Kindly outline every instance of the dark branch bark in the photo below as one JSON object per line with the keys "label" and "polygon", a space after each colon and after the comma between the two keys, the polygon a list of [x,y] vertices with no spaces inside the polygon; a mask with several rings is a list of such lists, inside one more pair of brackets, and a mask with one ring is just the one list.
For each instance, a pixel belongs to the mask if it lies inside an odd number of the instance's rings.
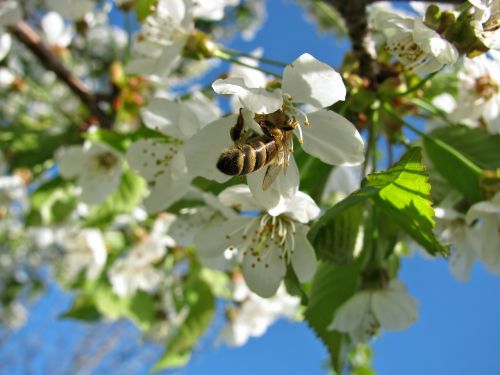
{"label": "dark branch bark", "polygon": [[99,101],[89,88],[83,82],[64,66],[60,60],[43,42],[34,30],[24,21],[20,21],[10,28],[12,35],[31,51],[38,59],[46,69],[53,71],[60,80],[63,81],[88,109],[93,116],[95,116],[101,127],[106,128],[111,128],[113,121],[99,106]]}
{"label": "dark branch bark", "polygon": [[368,17],[366,8],[368,0],[324,0],[324,2],[329,4],[335,8],[341,15],[345,22],[352,45],[353,52],[359,63],[359,69],[360,75],[368,79],[371,87],[375,87],[377,83],[378,66],[376,58],[375,48],[368,25]]}

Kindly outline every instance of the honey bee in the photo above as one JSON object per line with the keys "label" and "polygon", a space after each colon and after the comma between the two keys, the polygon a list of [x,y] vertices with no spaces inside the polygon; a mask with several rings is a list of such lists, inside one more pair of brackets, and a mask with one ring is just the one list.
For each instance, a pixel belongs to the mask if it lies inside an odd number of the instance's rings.
{"label": "honey bee", "polygon": [[290,152],[293,152],[293,145],[292,132],[297,125],[296,119],[291,119],[282,109],[269,114],[257,114],[253,117],[262,130],[264,134],[247,136],[244,127],[244,120],[241,109],[236,124],[230,129],[230,136],[234,143],[232,147],[224,150],[220,156],[217,163],[217,168],[223,173],[234,176],[234,175],[243,176],[267,166],[268,166],[264,177],[262,186],[263,190],[267,190],[282,170],[286,173]]}

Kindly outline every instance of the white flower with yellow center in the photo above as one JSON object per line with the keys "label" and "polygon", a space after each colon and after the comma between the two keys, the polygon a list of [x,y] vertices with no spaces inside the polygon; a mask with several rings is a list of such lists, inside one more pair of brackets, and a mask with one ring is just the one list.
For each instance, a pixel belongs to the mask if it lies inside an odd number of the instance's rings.
{"label": "white flower with yellow center", "polygon": [[458,85],[459,91],[457,101],[461,105],[457,105],[450,117],[453,120],[468,124],[469,125],[478,126],[481,120],[485,123],[489,132],[494,133],[500,132],[500,52],[490,52],[491,57],[484,54],[473,59],[465,59],[463,69],[458,73],[459,81]]}
{"label": "white flower with yellow center", "polygon": [[356,293],[342,305],[337,310],[328,329],[340,331],[348,334],[354,342],[366,341],[376,334],[380,326],[386,329],[394,331],[401,331],[406,329],[418,319],[417,308],[417,303],[408,293],[404,285],[398,280],[393,279],[385,289],[363,290]]}
{"label": "white flower with yellow center", "polygon": [[265,206],[260,203],[257,197],[253,197],[247,185],[237,185],[226,189],[220,193],[219,198],[224,205],[238,208],[244,212],[249,212],[249,216],[241,216],[210,227],[198,233],[195,238],[195,245],[201,256],[207,258],[218,256],[227,249],[238,252],[242,257],[242,270],[244,278],[249,288],[254,292],[263,297],[270,297],[276,292],[286,272],[287,267],[290,263],[301,282],[309,280],[314,274],[316,269],[316,257],[313,248],[307,239],[308,228],[305,224],[319,216],[320,209],[307,194],[300,192],[285,201],[285,210],[277,215],[267,211]]}
{"label": "white flower with yellow center", "polygon": [[[260,126],[254,119],[254,114],[269,114],[281,109],[295,126],[294,132],[305,151],[326,163],[334,165],[358,165],[364,160],[364,142],[352,123],[343,117],[329,110],[320,109],[308,114],[301,110],[299,104],[306,104],[314,108],[323,108],[345,99],[346,90],[341,77],[333,68],[317,60],[309,54],[303,54],[285,68],[281,89],[270,91],[263,87],[258,87],[246,77],[234,77],[215,81],[212,86],[217,93],[235,95],[240,101],[245,125],[258,134],[263,134]],[[236,124],[237,116],[231,115],[208,125],[192,138],[186,154],[187,165],[193,175],[197,175],[222,182],[231,178],[215,168],[218,159],[224,149],[231,147],[234,143],[230,136],[230,129]],[[267,199],[266,208],[283,206],[283,196],[292,197],[298,189],[299,173],[291,156],[286,174],[280,173],[267,192],[262,191],[262,181],[267,168],[249,174],[247,180],[253,194],[263,201]],[[197,162],[202,156],[210,163],[201,165]],[[207,144],[206,139],[214,140]],[[261,76],[256,82],[262,81]]]}
{"label": "white flower with yellow center", "polygon": [[155,7],[155,12],[147,17],[139,34],[134,45],[134,49],[135,55],[130,63],[126,67],[126,72],[140,74],[155,79],[161,79],[166,77],[180,56],[189,35],[194,27],[191,3],[186,0],[160,0]]}
{"label": "white flower with yellow center", "polygon": [[442,37],[435,31],[425,25],[421,19],[401,15],[380,9],[374,9],[372,15],[373,25],[375,29],[382,31],[386,39],[388,52],[398,57],[401,63],[418,74],[428,74],[436,71],[440,69],[445,65],[454,64],[457,60],[459,55],[457,50],[452,44]]}
{"label": "white flower with yellow center", "polygon": [[[202,94],[193,96],[190,100],[182,102],[173,101],[158,97],[151,100],[148,106],[141,111],[142,118],[146,126],[167,136],[170,139],[156,138],[151,138],[138,141],[131,145],[127,151],[126,157],[130,166],[147,180],[149,187],[150,193],[144,202],[146,208],[150,213],[157,212],[166,208],[186,194],[193,175],[189,173],[186,165],[185,154],[186,143],[208,122],[219,116],[219,111]],[[198,163],[203,163],[206,157],[201,157]]]}
{"label": "white flower with yellow center", "polygon": [[112,193],[116,190],[121,180],[123,165],[123,158],[117,151],[103,143],[93,143],[87,142],[82,146],[74,146],[64,147],[57,151],[55,158],[58,165],[60,174],[65,178],[77,178],[77,184],[81,190],[80,198],[82,202],[93,204],[101,203]]}
{"label": "white flower with yellow center", "polygon": [[160,216],[155,223],[149,236],[131,249],[127,255],[115,261],[108,271],[108,277],[112,285],[114,293],[122,297],[133,295],[138,290],[142,290],[146,292],[154,292],[164,277],[164,272],[154,266],[161,261],[167,252],[166,247],[174,246],[175,242],[171,237],[166,234],[173,219],[171,216]]}

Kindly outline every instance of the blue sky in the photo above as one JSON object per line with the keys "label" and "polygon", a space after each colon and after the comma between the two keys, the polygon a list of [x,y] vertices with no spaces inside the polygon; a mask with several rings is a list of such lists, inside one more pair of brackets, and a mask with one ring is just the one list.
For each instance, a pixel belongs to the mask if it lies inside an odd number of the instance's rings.
{"label": "blue sky", "polygon": [[[427,260],[418,254],[403,260],[400,275],[411,293],[419,302],[419,319],[414,326],[402,333],[385,332],[373,342],[375,370],[382,375],[440,375],[444,374],[463,375],[475,374],[488,375],[500,375],[500,279],[487,273],[481,265],[475,265],[469,283],[458,283],[451,277],[445,260]],[[137,330],[130,323],[101,324],[96,327],[80,323],[58,320],[56,316],[70,305],[71,297],[52,285],[47,295],[35,304],[28,325],[16,333],[0,346],[0,374],[75,374],[72,361],[79,352],[88,357],[92,354],[92,345],[85,347],[82,343],[87,337],[96,347],[113,338],[122,342],[118,350],[108,354],[91,374],[146,374],[161,351],[161,347],[143,342]],[[326,351],[305,324],[280,321],[269,329],[265,336],[251,340],[243,348],[213,347],[213,339],[221,323],[219,319],[195,352],[191,361],[186,367],[168,373],[194,375],[210,374],[227,375],[273,375],[277,374],[304,375],[326,374],[322,365],[326,359]],[[267,57],[290,62],[305,51],[334,66],[339,65],[348,42],[335,40],[331,35],[318,35],[313,24],[304,20],[303,10],[292,1],[270,0],[268,4],[269,16],[264,28],[252,42],[235,39],[230,47],[247,51],[263,45]]]}

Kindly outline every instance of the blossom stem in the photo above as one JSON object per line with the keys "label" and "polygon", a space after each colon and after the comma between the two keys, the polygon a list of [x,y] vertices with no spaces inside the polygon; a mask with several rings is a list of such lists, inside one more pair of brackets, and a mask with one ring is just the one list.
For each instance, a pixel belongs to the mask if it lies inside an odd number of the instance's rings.
{"label": "blossom stem", "polygon": [[214,52],[213,56],[222,60],[227,61],[256,70],[260,71],[266,74],[281,78],[281,75],[266,69],[255,66],[250,65],[243,62],[235,58],[220,50],[215,52]]}
{"label": "blossom stem", "polygon": [[238,57],[246,57],[254,60],[259,61],[265,64],[273,65],[281,67],[286,67],[287,63],[264,57],[260,57],[252,55],[252,54],[235,50],[223,47],[221,47],[220,50],[229,55],[235,56]]}

